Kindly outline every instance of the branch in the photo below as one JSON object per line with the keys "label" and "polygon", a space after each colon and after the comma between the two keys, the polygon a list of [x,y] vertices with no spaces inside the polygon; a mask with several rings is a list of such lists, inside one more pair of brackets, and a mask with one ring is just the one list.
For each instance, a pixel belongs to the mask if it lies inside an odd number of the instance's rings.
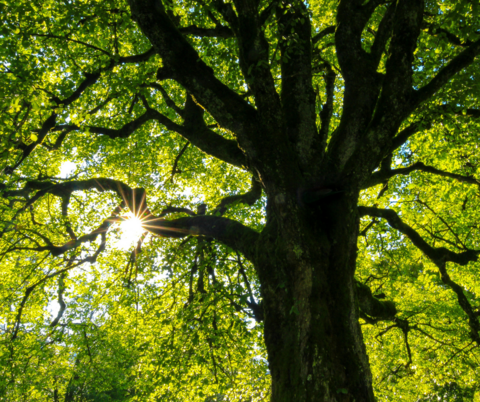
{"label": "branch", "polygon": [[[144,53],[132,56],[121,57],[116,60],[112,59],[110,63],[107,67],[100,69],[93,73],[84,72],[85,78],[71,95],[62,100],[58,96],[54,96],[50,99],[58,105],[56,106],[68,106],[80,97],[86,89],[95,84],[100,77],[102,72],[113,69],[117,65],[128,63],[136,63],[147,60],[156,53],[153,47]],[[17,148],[22,150],[22,156],[15,166],[5,168],[4,172],[10,174],[27,158],[36,147],[37,145],[42,144],[50,130],[54,128],[56,123],[56,113],[52,112],[42,125],[41,130],[38,130],[37,140],[28,145],[21,143]],[[57,149],[71,130],[67,130],[60,135],[52,149]]]}
{"label": "branch", "polygon": [[[65,286],[64,282],[66,275],[64,271],[58,278],[58,302],[60,307],[56,317],[55,318],[52,322],[51,321],[50,327],[54,327],[58,324],[64,313],[66,309],[66,304],[63,298],[63,295],[65,290]],[[69,260],[73,262],[73,259]]]}
{"label": "branch", "polygon": [[[236,0],[235,5],[237,16],[236,34],[239,52],[239,64],[243,75],[248,86],[248,90],[254,95],[256,108],[269,122],[269,130],[275,131],[277,136],[282,126],[280,114],[281,106],[272,74],[270,69],[269,56],[269,44],[265,37],[265,32],[262,26],[261,16],[258,13],[256,0]],[[224,8],[229,6],[225,5]]]}
{"label": "branch", "polygon": [[468,108],[463,108],[459,106],[455,105],[448,104],[444,104],[439,106],[443,113],[450,113],[455,115],[456,116],[462,116],[476,118],[480,118],[480,109]]}
{"label": "branch", "polygon": [[431,246],[411,227],[402,221],[394,210],[371,207],[358,207],[361,217],[366,215],[374,217],[386,219],[389,224],[392,228],[396,229],[408,237],[417,248],[418,248],[437,265],[447,262],[453,262],[463,266],[471,262],[477,261],[480,251],[474,250],[469,250],[458,253],[453,252],[443,247],[436,248]]}
{"label": "branch", "polygon": [[[20,304],[15,321],[11,339],[12,341],[17,338],[20,327],[23,310],[30,296],[35,289],[40,285],[50,279],[59,275],[61,276],[65,274],[66,272],[87,262],[91,263],[95,262],[99,254],[104,250],[106,238],[102,235],[102,242],[93,256],[89,256],[81,260],[76,264],[72,264],[74,257],[72,256],[69,260],[66,267],[54,272],[47,275],[33,284],[26,288],[25,293]],[[63,290],[62,292],[59,287],[59,303],[61,299],[63,302]],[[57,316],[58,320],[61,318],[59,310],[59,316]],[[64,309],[62,304],[60,304],[63,309],[62,314],[63,316]],[[57,325],[58,321],[54,324]]]}
{"label": "branch", "polygon": [[43,184],[44,188],[38,191],[26,204],[22,209],[26,209],[48,193],[62,198],[76,191],[82,191],[95,189],[100,192],[111,191],[115,192],[122,201],[109,218],[105,219],[97,229],[88,234],[84,235],[61,246],[56,246],[50,243],[45,246],[38,247],[37,251],[49,251],[54,256],[58,256],[68,251],[79,247],[82,243],[94,241],[100,235],[104,237],[111,225],[119,220],[117,216],[123,206],[127,206],[136,216],[140,217],[146,230],[155,235],[164,237],[181,238],[190,235],[202,235],[214,238],[228,246],[243,253],[250,261],[255,255],[255,243],[259,235],[256,231],[245,226],[238,222],[225,218],[214,216],[198,216],[186,218],[181,218],[170,221],[165,220],[152,214],[148,209],[145,190],[141,188],[133,189],[122,182],[106,178],[95,178],[97,179],[82,180],[56,184],[49,183],[50,187]]}
{"label": "branch", "polygon": [[281,88],[281,105],[285,122],[288,129],[288,140],[294,144],[298,151],[300,160],[307,170],[311,167],[310,160],[318,158],[317,151],[322,141],[317,132],[315,106],[315,94],[312,83],[311,23],[308,9],[302,1],[283,1],[276,10],[279,41],[279,46],[281,53],[281,73],[282,77]]}
{"label": "branch", "polygon": [[129,0],[132,16],[142,31],[150,41],[162,59],[163,66],[168,70],[170,77],[182,85],[188,92],[194,96],[197,102],[209,111],[209,112],[220,125],[235,133],[241,144],[246,150],[250,148],[248,137],[255,137],[251,134],[256,131],[257,115],[255,109],[244,100],[235,92],[216,78],[213,71],[199,56],[195,50],[181,33],[177,29],[169,17],[161,0]]}
{"label": "branch", "polygon": [[471,333],[472,339],[480,345],[480,324],[477,317],[463,291],[463,288],[451,279],[446,269],[446,262],[453,262],[463,266],[471,262],[477,261],[480,251],[474,250],[469,250],[458,253],[453,252],[443,247],[436,248],[431,246],[411,227],[402,221],[395,211],[386,209],[382,209],[371,207],[359,207],[358,209],[361,217],[367,215],[386,219],[389,224],[392,228],[396,229],[408,237],[416,247],[420,249],[438,268],[443,282],[449,286],[456,294],[460,305],[469,318],[469,324],[472,331]]}
{"label": "branch", "polygon": [[[430,122],[424,119],[415,122],[411,124],[397,134],[392,140],[389,151],[390,153],[405,144],[408,139],[413,135],[420,131],[429,129],[432,127],[432,123],[434,119],[432,118]],[[440,105],[439,107],[442,113],[451,113],[457,116],[463,116],[475,118],[480,118],[480,109],[469,108],[465,109],[455,105],[446,104],[444,105]]]}
{"label": "branch", "polygon": [[412,68],[417,41],[420,31],[423,15],[424,2],[417,0],[403,0],[396,2],[393,19],[393,30],[390,42],[388,56],[386,63],[386,73],[380,98],[378,102],[379,106],[375,114],[377,120],[382,120],[388,115],[393,124],[398,124],[405,118],[405,110],[410,107],[410,100],[412,92],[412,80],[413,72]]}
{"label": "branch", "polygon": [[145,84],[142,86],[153,88],[160,91],[164,99],[167,106],[174,110],[178,115],[182,117],[184,116],[183,111],[180,107],[178,107],[175,103],[170,97],[164,88],[160,84],[156,83],[148,83],[150,84]]}
{"label": "branch", "polygon": [[248,306],[252,311],[254,317],[257,322],[261,322],[264,321],[264,312],[262,303],[257,303],[254,298],[252,289],[245,270],[239,254],[237,253],[237,261],[239,265],[239,271],[241,274],[246,285],[247,289],[249,293],[249,298],[250,300],[246,302]]}
{"label": "branch", "polygon": [[357,298],[361,312],[368,315],[368,318],[372,319],[373,318],[376,322],[380,320],[394,320],[397,313],[396,307],[394,302],[390,301],[382,301],[378,299],[373,295],[369,286],[359,283],[361,282],[356,281],[356,291]]}
{"label": "branch", "polygon": [[328,26],[321,31],[312,38],[312,45],[314,45],[326,36],[330,34],[334,34],[335,32],[336,26]]}
{"label": "branch", "polygon": [[[227,139],[207,128],[203,122],[203,118],[195,120],[198,124],[191,124],[187,117],[183,126],[174,122],[164,115],[153,109],[149,108],[141,115],[118,129],[113,129],[94,126],[89,126],[85,127],[89,132],[97,134],[106,135],[112,139],[121,138],[127,138],[136,130],[149,121],[155,120],[170,130],[176,132],[181,135],[202,151],[229,164],[240,167],[244,167],[247,163],[245,157],[239,148],[236,141]],[[81,128],[76,125],[60,125],[55,128],[60,129],[80,130]],[[186,107],[185,113],[189,112]],[[190,102],[187,98],[187,103]],[[202,108],[198,107],[203,112]]]}
{"label": "branch", "polygon": [[223,198],[219,205],[213,210],[213,215],[218,216],[222,216],[226,211],[228,205],[243,203],[252,206],[261,196],[262,192],[262,188],[260,184],[256,179],[252,177],[252,185],[250,191],[244,194],[234,195]]}
{"label": "branch", "polygon": [[146,61],[156,53],[153,47],[147,51],[143,53],[137,55],[121,57],[117,59],[111,59],[109,65],[96,71],[92,73],[84,72],[85,78],[80,84],[76,90],[70,96],[63,100],[61,100],[57,97],[53,97],[52,100],[56,102],[60,106],[68,106],[80,97],[83,92],[89,87],[93,85],[97,82],[101,75],[101,73],[112,69],[116,66],[123,64],[134,63],[138,63],[144,61]]}
{"label": "branch", "polygon": [[176,169],[179,161],[183,154],[186,150],[190,144],[191,143],[187,141],[178,154],[175,159],[174,162],[172,169],[170,180],[171,181],[173,182],[174,175],[177,173],[182,172]]}
{"label": "branch", "polygon": [[376,6],[377,1],[370,1],[362,7],[357,0],[350,0],[340,2],[337,9],[335,39],[338,60],[344,77],[347,82],[358,80],[358,74],[372,73],[368,55],[362,48],[362,32]]}
{"label": "branch", "polygon": [[13,166],[8,166],[4,169],[4,173],[8,174],[12,174],[17,167],[31,154],[38,144],[42,142],[53,127],[55,127],[57,115],[55,112],[52,112],[48,118],[46,119],[38,133],[36,141],[28,145],[22,143],[17,146],[17,148],[22,150],[22,155],[17,163]]}
{"label": "branch", "polygon": [[396,7],[396,3],[392,2],[388,7],[380,23],[377,33],[376,33],[374,42],[370,50],[370,53],[373,60],[374,65],[377,67],[385,50],[388,40],[391,36],[393,23]]}
{"label": "branch", "polygon": [[[335,170],[341,170],[346,166],[347,162],[356,153],[360,157],[368,152],[371,160],[375,160],[376,156],[370,153],[376,148],[379,152],[382,147],[379,140],[375,139],[375,148],[368,144],[372,139],[367,139],[363,133],[372,132],[370,128],[374,111],[380,107],[378,100],[384,76],[378,72],[376,67],[372,61],[372,57],[362,47],[362,34],[365,26],[379,2],[371,0],[362,6],[361,1],[353,0],[343,0],[338,4],[337,17],[337,22],[335,34],[335,44],[337,52],[337,57],[341,70],[342,76],[345,80],[345,87],[340,124],[334,132],[328,145],[329,163]],[[364,152],[363,147],[368,147],[368,151]],[[362,162],[363,167],[367,164]]]}
{"label": "branch", "polygon": [[28,34],[26,35],[38,37],[43,37],[55,39],[59,39],[63,41],[71,42],[79,44],[91,49],[96,50],[110,57],[111,59],[112,55],[109,52],[103,49],[98,47],[79,40],[72,39],[67,36],[69,35],[61,36],[50,34],[31,33],[33,34]]}
{"label": "branch", "polygon": [[192,25],[191,26],[179,28],[179,32],[186,35],[191,35],[199,37],[209,37],[230,38],[234,37],[234,32],[229,28],[218,24],[215,28],[203,28]]}
{"label": "branch", "polygon": [[426,122],[421,120],[411,124],[397,134],[392,140],[390,148],[390,153],[405,144],[408,139],[413,135],[422,130],[431,128],[432,122]]}
{"label": "branch", "polygon": [[456,74],[471,64],[472,64],[476,57],[480,52],[480,38],[451,60],[445,67],[441,68],[437,75],[427,84],[415,92],[410,110],[412,111],[422,103],[434,95],[439,90]]}
{"label": "branch", "polygon": [[252,261],[255,259],[255,244],[259,236],[257,232],[247,227],[236,221],[226,218],[208,215],[204,216],[186,217],[168,221],[160,218],[156,218],[151,214],[143,219],[143,226],[151,233],[160,237],[181,238],[191,235],[201,235],[214,238],[227,246],[244,254],[246,258]]}
{"label": "branch", "polygon": [[56,102],[58,106],[65,106],[69,105],[79,98],[84,91],[89,87],[95,84],[101,76],[101,72],[98,71],[91,74],[84,72],[85,78],[80,84],[77,88],[70,96],[63,100],[61,100],[55,97],[52,99]]}
{"label": "branch", "polygon": [[191,216],[196,216],[197,214],[191,210],[187,208],[179,207],[174,207],[170,206],[165,208],[164,208],[158,217],[161,218],[171,213],[185,213]]}
{"label": "branch", "polygon": [[431,166],[426,165],[422,162],[417,162],[412,165],[408,167],[390,170],[381,170],[373,173],[370,178],[362,188],[368,188],[384,182],[386,180],[397,175],[407,175],[413,171],[421,171],[433,174],[439,175],[439,176],[452,178],[460,182],[476,185],[480,187],[480,180],[478,180],[472,176],[465,176],[440,170]]}
{"label": "branch", "polygon": [[444,36],[448,41],[450,43],[456,46],[467,47],[473,44],[473,42],[469,40],[463,42],[455,35],[451,33],[447,30],[443,28],[434,26],[432,23],[424,22],[423,27],[428,29],[427,31],[429,35],[436,36]]}

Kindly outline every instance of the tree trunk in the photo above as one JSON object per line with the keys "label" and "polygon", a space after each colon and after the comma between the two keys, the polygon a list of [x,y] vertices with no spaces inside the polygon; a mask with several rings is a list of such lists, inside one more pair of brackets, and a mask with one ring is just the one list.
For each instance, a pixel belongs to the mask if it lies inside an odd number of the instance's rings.
{"label": "tree trunk", "polygon": [[328,197],[314,205],[305,206],[298,202],[298,195],[287,196],[282,194],[269,198],[268,214],[269,218],[258,244],[256,265],[262,286],[265,318],[265,337],[272,380],[272,402],[335,401],[374,401],[371,374],[358,320],[358,311],[355,294],[356,288],[354,277],[358,229],[357,194],[344,194]]}

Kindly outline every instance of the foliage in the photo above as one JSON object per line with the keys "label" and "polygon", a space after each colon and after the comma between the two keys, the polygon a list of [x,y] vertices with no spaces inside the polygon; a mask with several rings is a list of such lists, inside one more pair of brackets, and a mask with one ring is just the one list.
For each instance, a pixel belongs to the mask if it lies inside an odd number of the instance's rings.
{"label": "foliage", "polygon": [[[149,214],[180,222],[184,216],[230,218],[260,233],[265,226],[267,195],[260,197],[248,163],[235,143],[236,153],[227,151],[238,135],[206,108],[166,70],[168,66],[132,17],[129,4],[123,0],[45,1],[3,0],[0,4],[1,19],[0,130],[1,207],[0,314],[0,401],[268,401],[270,381],[263,331],[260,282],[250,257],[238,252],[230,241],[200,230],[178,239],[152,229],[128,247],[121,240],[121,220],[135,195],[121,196],[126,189],[144,189]],[[395,302],[397,315],[383,319],[362,314],[360,319],[378,401],[472,400],[480,388],[479,347],[470,316],[430,256],[385,216],[362,214],[358,244],[356,280],[369,286],[376,299]],[[473,58],[402,122],[399,132],[412,132],[375,171],[359,196],[358,206],[392,209],[431,246],[460,253],[479,249],[479,117],[480,65]],[[214,75],[250,107],[262,108],[261,99],[252,94],[262,70],[269,70],[279,93],[284,60],[300,57],[293,42],[303,43],[295,34],[296,25],[310,19],[316,124],[327,133],[328,144],[341,122],[346,84],[334,39],[338,1],[312,0],[305,2],[306,15],[285,29],[274,14],[278,2],[258,1],[258,10],[265,19],[263,29],[270,51],[246,68],[223,1],[164,0],[166,12]],[[414,89],[422,88],[465,49],[477,49],[480,24],[476,1],[427,1],[412,65]],[[480,283],[476,258],[465,264],[448,263],[449,278],[461,287],[474,317],[480,316]],[[368,1],[378,4],[362,32],[361,47],[371,54],[382,21],[394,2]],[[108,178],[125,184],[119,191],[109,182],[80,186],[91,178]],[[388,54],[382,52],[377,71],[385,74]]]}

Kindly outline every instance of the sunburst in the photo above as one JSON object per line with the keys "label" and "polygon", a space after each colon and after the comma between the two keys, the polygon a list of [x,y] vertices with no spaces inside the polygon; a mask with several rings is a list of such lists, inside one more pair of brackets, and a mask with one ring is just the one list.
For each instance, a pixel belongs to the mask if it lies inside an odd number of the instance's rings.
{"label": "sunburst", "polygon": [[120,224],[122,234],[120,239],[117,243],[117,247],[124,249],[128,249],[137,243],[146,230],[143,225],[141,219],[134,214],[129,211],[126,215],[122,216],[122,221]]}

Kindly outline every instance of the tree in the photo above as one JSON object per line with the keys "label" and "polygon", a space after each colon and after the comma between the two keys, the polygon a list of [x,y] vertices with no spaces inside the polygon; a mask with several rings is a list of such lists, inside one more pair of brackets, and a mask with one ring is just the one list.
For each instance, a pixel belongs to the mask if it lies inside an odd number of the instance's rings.
{"label": "tree", "polygon": [[[12,1],[2,4],[2,259],[2,399],[7,400],[183,400],[368,401],[393,399],[417,400],[472,398],[478,386],[479,307],[478,252],[478,108],[480,35],[477,3],[468,1],[294,0],[175,1],[167,0],[51,1]],[[143,221],[144,232],[127,253],[115,243],[127,210]]]}

